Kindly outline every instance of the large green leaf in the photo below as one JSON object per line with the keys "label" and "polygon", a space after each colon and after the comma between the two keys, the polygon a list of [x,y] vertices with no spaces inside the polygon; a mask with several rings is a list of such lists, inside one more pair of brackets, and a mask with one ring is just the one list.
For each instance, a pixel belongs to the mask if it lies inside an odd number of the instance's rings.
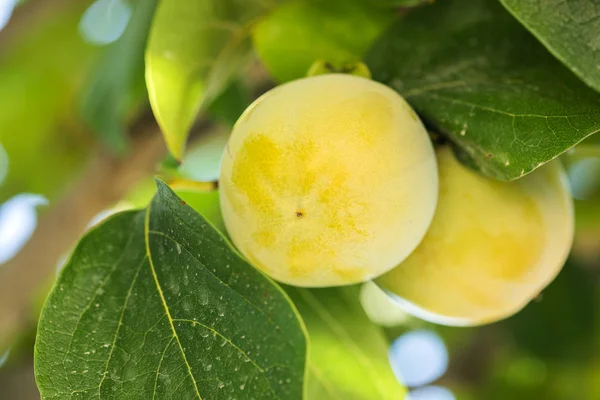
{"label": "large green leaf", "polygon": [[158,193],[146,210],[121,213],[96,228],[82,239],[51,293],[41,316],[36,346],[36,379],[43,399],[286,399],[302,399],[306,346],[303,327],[285,293],[276,285],[242,259],[218,232],[180,199],[164,184],[160,183]]}
{"label": "large green leaf", "polygon": [[429,125],[445,134],[464,151],[470,163],[486,175],[504,180],[512,180],[528,173],[567,150],[588,136],[600,130],[600,96],[581,82],[559,62],[522,27],[494,0],[444,0],[410,13],[390,30],[374,47],[367,59],[374,78],[387,84],[399,91],[419,113]]}
{"label": "large green leaf", "polygon": [[153,111],[163,131],[169,150],[178,160],[182,157],[189,130],[199,111],[208,104],[223,90],[230,79],[244,64],[251,52],[248,23],[269,8],[276,1],[250,0],[162,0],[158,8],[154,21],[146,54],[146,81]]}
{"label": "large green leaf", "polygon": [[139,102],[145,95],[143,89],[144,51],[149,30],[156,5],[158,0],[138,0],[135,5],[134,11],[125,31],[121,37],[106,50],[87,86],[82,98],[81,111],[84,120],[99,137],[116,151],[123,151],[127,145],[125,127],[126,120],[131,112],[132,103]]}
{"label": "large green leaf", "polygon": [[559,59],[592,88],[600,92],[600,0],[501,0],[505,7],[526,27]]}
{"label": "large green leaf", "polygon": [[358,287],[351,287],[311,290],[287,287],[287,292],[291,296],[307,326],[310,339],[308,386],[305,399],[314,400],[398,400],[403,398],[404,390],[394,375],[388,360],[388,344],[382,330],[371,322],[362,309],[358,299]]}
{"label": "large green leaf", "polygon": [[371,0],[298,0],[281,6],[258,24],[253,31],[253,42],[257,53],[272,75],[280,81],[287,81],[304,77],[314,61],[321,60],[326,61],[339,68],[346,64],[359,61],[377,37],[394,19],[394,11],[373,5]]}

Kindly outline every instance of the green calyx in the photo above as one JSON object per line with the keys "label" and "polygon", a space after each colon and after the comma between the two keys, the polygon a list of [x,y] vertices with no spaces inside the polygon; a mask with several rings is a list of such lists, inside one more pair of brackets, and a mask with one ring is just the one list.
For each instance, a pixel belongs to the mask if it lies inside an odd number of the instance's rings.
{"label": "green calyx", "polygon": [[321,60],[317,60],[312,64],[307,73],[307,77],[335,73],[340,73],[358,76],[366,78],[371,80],[371,73],[367,65],[362,62],[358,62],[347,64],[340,66],[335,65],[327,61]]}

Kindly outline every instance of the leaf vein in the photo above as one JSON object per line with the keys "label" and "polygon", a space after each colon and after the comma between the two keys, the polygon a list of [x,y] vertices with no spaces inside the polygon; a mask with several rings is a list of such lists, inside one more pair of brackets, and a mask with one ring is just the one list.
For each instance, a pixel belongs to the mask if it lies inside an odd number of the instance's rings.
{"label": "leaf vein", "polygon": [[140,263],[137,269],[136,273],[128,290],[122,310],[119,319],[108,357],[106,362],[104,371],[100,382],[98,386],[98,399],[102,398],[101,397],[101,389],[106,377],[108,370],[109,365],[113,355],[116,344],[117,339],[119,334],[125,312],[134,286],[136,282],[140,272],[146,260],[145,256]]}
{"label": "leaf vein", "polygon": [[165,347],[165,348],[162,353],[157,368],[155,376],[155,380],[152,400],[155,400],[157,385],[160,369],[165,356],[166,352],[172,343],[174,339],[174,335],[169,341]]}
{"label": "leaf vein", "polygon": [[262,374],[266,371],[257,364],[255,360],[250,357],[246,352],[235,344],[228,338],[215,329],[209,326],[198,321],[179,318],[177,318],[172,321],[175,322],[185,322],[190,323],[195,326],[195,325],[199,325],[209,330],[225,340],[230,345],[246,357]]}
{"label": "leaf vein", "polygon": [[179,246],[203,267],[201,268],[211,275],[218,281],[237,295],[269,320],[274,327],[279,328],[278,324],[262,309],[253,303],[247,298],[227,284],[226,282],[216,275],[199,260],[194,253],[189,250],[186,246],[180,243],[175,239],[167,234],[166,233],[154,230],[150,230],[149,233],[159,235],[167,238],[172,241]]}
{"label": "leaf vein", "polygon": [[[83,311],[80,314],[77,322],[75,327],[73,331],[70,335],[70,339],[69,344],[67,350],[63,359],[63,366],[65,369],[65,373],[67,372],[65,363],[67,358],[71,351],[73,341],[84,315],[91,307],[94,303],[97,297],[104,288],[106,284],[110,277],[115,272],[117,267],[125,255],[127,251],[123,251],[121,255],[114,263],[105,265],[106,267],[110,265],[110,269],[100,283],[94,294]],[[129,238],[125,246],[124,245],[124,250],[128,248],[134,236],[133,233],[130,233]],[[99,264],[94,266],[98,267],[102,265]],[[68,377],[68,374],[65,375]]]}
{"label": "leaf vein", "polygon": [[146,213],[144,227],[144,233],[146,252],[153,277],[163,306],[170,324],[171,329],[180,349],[182,355],[196,392],[197,397],[202,400],[202,396],[200,395],[196,380],[191,370],[191,367],[187,359],[187,357],[180,341],[171,316],[169,308],[166,302],[162,288],[159,282],[152,258],[149,243],[149,225],[152,203],[150,203],[147,208]]}

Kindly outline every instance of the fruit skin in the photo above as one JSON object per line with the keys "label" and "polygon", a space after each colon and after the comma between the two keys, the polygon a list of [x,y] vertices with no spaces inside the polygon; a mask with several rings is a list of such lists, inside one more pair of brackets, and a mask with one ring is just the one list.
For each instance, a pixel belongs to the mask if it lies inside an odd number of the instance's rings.
{"label": "fruit skin", "polygon": [[318,287],[352,284],[373,278],[391,269],[411,253],[423,237],[432,219],[437,199],[438,183],[435,156],[429,136],[417,116],[403,99],[388,87],[361,77],[338,74],[329,74],[302,79],[279,86],[255,101],[243,114],[235,125],[222,162],[220,185],[221,189],[221,205],[226,226],[235,245],[256,266],[275,279],[292,285]]}
{"label": "fruit skin", "polygon": [[525,177],[513,182],[500,182],[483,177],[459,163],[448,146],[437,149],[440,183],[439,200],[435,216],[428,233],[414,252],[396,268],[376,280],[377,284],[395,296],[404,309],[421,318],[434,322],[449,325],[465,326],[489,323],[505,318],[519,311],[554,279],[564,264],[571,247],[574,232],[573,207],[565,174],[558,160],[552,161]]}

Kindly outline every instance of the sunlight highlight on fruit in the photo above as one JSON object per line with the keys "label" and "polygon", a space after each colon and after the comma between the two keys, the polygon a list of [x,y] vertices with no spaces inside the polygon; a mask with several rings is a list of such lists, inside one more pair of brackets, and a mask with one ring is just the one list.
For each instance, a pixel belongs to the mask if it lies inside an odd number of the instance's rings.
{"label": "sunlight highlight on fruit", "polygon": [[450,325],[475,325],[493,322],[514,314],[540,293],[556,276],[564,264],[572,243],[573,233],[573,208],[564,171],[558,161],[553,161],[521,179],[511,182],[501,182],[482,177],[458,162],[450,148],[444,147],[437,150],[440,180],[440,192],[437,210],[429,231],[417,249],[399,266],[376,280],[380,286],[390,292],[407,311],[425,320]]}
{"label": "sunlight highlight on fruit", "polygon": [[221,203],[225,222],[233,242],[248,259],[273,278],[292,285],[317,287],[351,284],[371,279],[388,271],[408,256],[422,239],[431,221],[437,200],[438,184],[435,156],[431,142],[421,122],[407,103],[392,89],[367,79],[349,75],[329,74],[298,80],[275,88],[254,102],[236,122],[223,159],[221,174]]}

